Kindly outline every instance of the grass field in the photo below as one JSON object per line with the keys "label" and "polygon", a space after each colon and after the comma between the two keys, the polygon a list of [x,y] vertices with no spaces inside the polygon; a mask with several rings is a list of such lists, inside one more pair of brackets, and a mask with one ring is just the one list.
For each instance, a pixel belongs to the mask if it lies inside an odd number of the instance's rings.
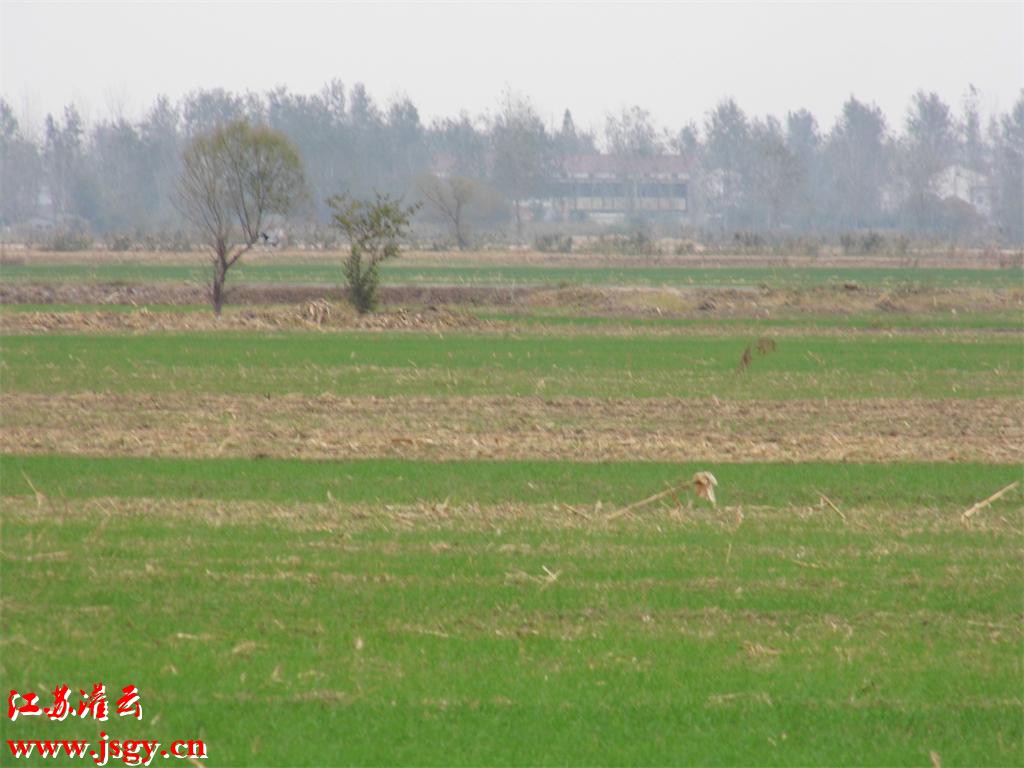
{"label": "grass field", "polygon": [[[664,487],[680,477],[687,478],[700,468],[687,463],[470,461],[422,462],[381,459],[341,462],[315,462],[280,459],[153,459],[2,455],[12,494],[30,495],[33,480],[61,499],[84,499],[117,496],[134,498],[152,495],[169,499],[259,500],[274,501],[413,504],[417,502],[471,504],[529,503],[622,504],[643,497],[645,489]],[[720,494],[725,504],[794,506],[818,504],[820,489],[858,506],[900,510],[916,504],[947,507],[979,495],[994,484],[1012,482],[1015,469],[1000,465],[959,464],[954,471],[942,464],[902,463],[897,469],[879,464],[843,464],[804,462],[797,464],[718,464],[715,472],[724,487]]]}
{"label": "grass field", "polygon": [[[205,740],[211,765],[1024,765],[1024,505],[1018,488],[965,519],[964,511],[1020,478],[1024,449],[1024,365],[1019,300],[987,276],[901,273],[915,281],[942,280],[950,292],[992,291],[991,307],[956,313],[914,306],[899,314],[835,307],[765,318],[590,314],[574,306],[473,306],[472,323],[456,328],[240,328],[232,320],[271,309],[232,308],[224,324],[190,327],[200,308],[14,304],[0,309],[0,677],[7,690],[36,691],[45,707],[55,686],[139,686],[144,720],[2,720],[3,739],[141,738]],[[691,478],[709,470],[719,479],[717,506],[682,490],[627,514],[616,510]],[[41,276],[4,265],[0,281],[83,279],[64,270]],[[547,268],[511,264],[477,274],[488,282]],[[689,272],[630,274],[629,280],[713,279]],[[743,351],[765,334],[776,347],[740,366]],[[619,268],[574,279],[616,282]],[[768,278],[792,285],[811,278],[796,272]],[[733,283],[766,279],[748,270],[728,276]],[[884,282],[882,272],[852,277],[831,278]]]}
{"label": "grass field", "polygon": [[[127,466],[112,460],[3,460],[4,473],[23,472],[50,497],[8,499],[4,550],[19,553],[5,568],[8,678],[28,684],[57,677],[137,682],[159,723],[117,723],[120,737],[200,736],[223,764],[721,763],[728,764],[922,764],[933,751],[950,763],[1020,764],[1020,518],[1004,511],[964,528],[958,511],[1016,473],[1008,467],[715,466],[732,509],[658,509],[636,519],[606,523],[589,504],[595,497],[622,500],[688,471],[689,467],[443,467],[371,463],[365,466],[259,466],[259,462]],[[842,501],[847,519],[808,503],[811,483]],[[388,503],[368,499],[360,486],[372,481]],[[587,505],[577,515],[539,501]],[[458,503],[437,501],[448,490],[462,495]]]}
{"label": "grass field", "polygon": [[477,395],[482,394],[643,397],[827,398],[885,396],[977,397],[1018,395],[1022,350],[1018,336],[1005,334],[966,339],[919,335],[894,338],[789,336],[779,342],[775,352],[754,358],[747,376],[735,373],[750,337],[540,336],[499,337],[453,333],[223,334],[217,333],[159,335],[78,335],[16,336],[3,338],[3,378],[11,389],[44,392],[211,392],[244,394],[337,393],[372,395],[417,394]]}
{"label": "grass field", "polygon": [[[498,266],[468,263],[455,266],[427,266],[399,261],[382,266],[384,281],[416,285],[532,286],[537,285],[558,285],[717,287],[802,287],[852,282],[867,286],[892,286],[909,283],[926,286],[992,288],[1024,285],[1024,272],[1018,269],[823,267],[818,268],[630,266],[609,267],[523,266]],[[207,282],[211,272],[199,253],[191,263],[74,262],[4,264],[1,279],[11,282]],[[240,263],[231,273],[232,283],[339,285],[342,281],[341,263],[277,259],[267,262]]]}

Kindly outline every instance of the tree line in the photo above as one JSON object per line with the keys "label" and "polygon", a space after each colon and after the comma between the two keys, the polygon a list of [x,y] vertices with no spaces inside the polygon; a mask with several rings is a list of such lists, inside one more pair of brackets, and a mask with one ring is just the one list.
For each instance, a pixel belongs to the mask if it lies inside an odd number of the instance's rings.
{"label": "tree line", "polygon": [[96,236],[168,236],[182,231],[183,219],[170,194],[181,176],[184,151],[195,138],[240,119],[281,132],[297,148],[309,190],[299,216],[310,239],[332,237],[330,198],[343,193],[360,200],[380,194],[425,203],[417,218],[447,229],[453,242],[468,244],[468,228],[524,239],[535,202],[546,195],[562,161],[572,155],[606,152],[628,158],[678,154],[689,162],[690,225],[726,238],[737,232],[836,235],[855,231],[892,230],[913,236],[1018,244],[1024,241],[1024,91],[1007,112],[983,120],[973,87],[956,107],[923,90],[913,96],[901,121],[891,123],[877,106],[850,96],[833,125],[823,127],[809,111],[798,108],[782,117],[749,115],[734,101],[726,98],[700,120],[671,130],[657,124],[646,110],[636,106],[607,116],[601,136],[579,129],[567,109],[559,125],[547,125],[529,99],[507,92],[489,115],[444,117],[425,125],[415,104],[404,96],[380,105],[360,83],[349,88],[336,79],[314,94],[293,93],[282,87],[263,93],[234,93],[220,89],[198,90],[176,101],[159,96],[137,121],[112,115],[87,124],[74,105],[47,117],[34,135],[19,123],[10,104],[0,99],[0,225],[13,231],[80,229]]}

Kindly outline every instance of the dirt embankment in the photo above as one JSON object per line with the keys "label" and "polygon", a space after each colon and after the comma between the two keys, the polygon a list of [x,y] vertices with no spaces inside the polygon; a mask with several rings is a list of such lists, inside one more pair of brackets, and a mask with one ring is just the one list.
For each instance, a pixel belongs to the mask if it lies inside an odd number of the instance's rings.
{"label": "dirt embankment", "polygon": [[338,331],[355,330],[402,331],[497,330],[502,324],[479,318],[465,311],[434,307],[417,310],[400,309],[359,316],[345,305],[333,305],[326,316],[316,316],[307,302],[294,307],[254,307],[231,311],[218,318],[210,312],[194,312],[153,311],[143,308],[133,311],[15,312],[0,316],[0,333],[24,335],[55,333],[64,334],[81,334],[228,331]]}
{"label": "dirt embankment", "polygon": [[[695,244],[695,253],[675,253],[677,243],[664,242],[659,245],[663,252],[654,254],[603,253],[593,250],[591,238],[575,238],[573,253],[548,253],[526,248],[500,248],[464,251],[404,250],[399,266],[423,267],[434,266],[484,266],[631,267],[736,268],[740,267],[803,268],[910,268],[917,267],[938,268],[999,269],[1024,265],[1024,254],[1018,249],[952,249],[918,250],[905,253],[847,254],[838,249],[823,248],[819,254],[755,252],[714,253]],[[196,266],[208,258],[204,251],[46,251],[8,245],[0,249],[0,265],[49,264],[144,264]],[[345,249],[287,248],[277,249],[257,247],[244,255],[244,263],[285,265],[297,263],[337,265],[338,269],[348,253]]]}
{"label": "dirt embankment", "polygon": [[[581,314],[611,318],[650,317],[710,320],[721,318],[759,320],[782,316],[804,317],[878,314],[935,316],[977,312],[1024,312],[1024,287],[1012,286],[1003,289],[926,287],[922,286],[868,287],[848,284],[801,288],[617,288],[584,286],[550,287],[383,286],[379,293],[384,314],[467,314],[464,309],[487,308],[515,315],[544,311],[559,314]],[[0,284],[0,304],[33,304],[104,305],[144,309],[149,306],[194,306],[208,303],[205,287],[159,283],[139,284]],[[338,318],[351,318],[343,290],[315,286],[241,285],[229,288],[226,323],[279,326],[282,314],[301,316],[307,303],[325,300],[331,307],[331,325],[339,325]],[[70,319],[17,318],[11,313],[3,320],[6,332],[31,332],[30,326],[66,328],[77,322]],[[94,326],[163,328],[170,320],[145,320],[145,312],[140,319],[94,320]],[[189,328],[199,320],[178,320],[178,327]],[[340,324],[349,327],[362,327],[356,322],[344,319]],[[363,320],[370,327],[386,321]]]}
{"label": "dirt embankment", "polygon": [[[166,283],[44,283],[19,284],[13,283],[0,283],[0,304],[99,304],[144,306],[158,304],[182,306],[201,305],[210,302],[207,286]],[[531,293],[534,289],[516,288],[442,286],[382,286],[379,291],[380,300],[387,305],[508,305]],[[295,304],[317,300],[344,302],[346,294],[343,290],[324,286],[275,285],[237,285],[228,287],[228,305],[256,305]]]}

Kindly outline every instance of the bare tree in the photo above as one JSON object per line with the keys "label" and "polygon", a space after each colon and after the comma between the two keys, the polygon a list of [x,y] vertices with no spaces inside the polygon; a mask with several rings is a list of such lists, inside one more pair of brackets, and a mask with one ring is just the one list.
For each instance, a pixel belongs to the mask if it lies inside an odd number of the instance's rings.
{"label": "bare tree", "polygon": [[751,126],[743,110],[730,98],[722,101],[706,115],[704,129],[705,138],[703,155],[707,184],[705,193],[712,209],[716,212],[724,231],[749,222],[749,180],[751,165]]}
{"label": "bare tree", "polygon": [[620,172],[627,180],[625,195],[628,198],[630,209],[635,210],[638,202],[639,191],[645,160],[661,154],[665,151],[664,142],[651,118],[650,113],[638,106],[633,106],[617,115],[612,113],[606,114],[605,139],[609,151],[616,159]]}
{"label": "bare tree", "polygon": [[994,205],[995,221],[1004,237],[1011,243],[1024,245],[1024,89],[1008,113],[1003,115],[993,127],[997,160],[994,164]]}
{"label": "bare tree", "polygon": [[829,188],[831,193],[829,202],[833,217],[833,225],[840,228],[876,226],[882,219],[885,192],[891,181],[891,141],[884,116],[880,108],[859,101],[851,96],[843,106],[843,111],[829,135],[825,149],[825,158],[830,170]]}
{"label": "bare tree", "polygon": [[622,110],[619,114],[610,113],[606,114],[606,124],[605,128],[606,142],[611,153],[624,158],[649,157],[661,154],[664,150],[664,142],[653,122],[649,112],[637,106]]}
{"label": "bare tree", "polygon": [[31,141],[25,138],[9,104],[0,97],[0,224],[7,224],[29,218],[37,210],[42,168],[37,148]]}
{"label": "bare tree", "polygon": [[751,123],[749,134],[751,154],[750,158],[749,181],[751,201],[754,205],[754,211],[761,226],[769,230],[777,229],[781,225],[787,222],[801,182],[800,168],[797,159],[786,144],[786,138],[777,119],[770,116],[763,120],[755,120]]}
{"label": "bare tree", "polygon": [[465,228],[465,216],[467,207],[473,199],[476,186],[472,180],[459,176],[441,178],[430,174],[420,181],[419,190],[427,204],[449,224],[459,249],[464,251],[469,246]]}
{"label": "bare tree", "polygon": [[288,213],[304,190],[304,177],[298,153],[283,133],[239,120],[195,137],[184,153],[182,174],[176,191],[175,202],[182,215],[200,231],[206,243],[213,251],[212,303],[215,314],[220,316],[225,299],[224,288],[228,271],[259,239],[268,215]]}
{"label": "bare tree", "polygon": [[941,216],[941,201],[934,188],[935,177],[956,159],[957,146],[955,120],[951,110],[936,93],[916,92],[907,114],[906,127],[903,139],[898,146],[902,175],[907,185],[908,198],[906,204],[911,226],[918,231],[933,231],[938,227]]}
{"label": "bare tree", "polygon": [[516,224],[516,234],[521,239],[523,235],[523,201],[535,195],[541,190],[551,162],[551,147],[543,122],[530,102],[525,98],[506,92],[503,107],[496,117],[491,127],[491,136],[494,153],[493,179],[496,185],[508,198],[511,202]]}

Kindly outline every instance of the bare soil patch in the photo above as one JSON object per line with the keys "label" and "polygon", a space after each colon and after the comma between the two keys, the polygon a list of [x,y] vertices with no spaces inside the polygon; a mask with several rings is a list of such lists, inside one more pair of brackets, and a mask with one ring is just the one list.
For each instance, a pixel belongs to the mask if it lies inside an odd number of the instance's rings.
{"label": "bare soil patch", "polygon": [[1015,287],[1004,290],[972,288],[944,288],[905,285],[892,288],[860,288],[850,290],[843,286],[777,289],[767,288],[604,288],[586,287],[540,288],[523,296],[520,305],[533,309],[554,308],[573,309],[604,316],[653,316],[712,320],[716,318],[763,319],[781,316],[838,316],[877,313],[924,315],[1023,310],[1024,306],[1024,288]]}
{"label": "bare soil patch", "polygon": [[740,402],[697,399],[630,399],[499,397],[352,397],[287,395],[270,400],[260,396],[74,394],[49,396],[20,393],[0,393],[0,450],[7,452],[179,457],[256,456],[340,459],[378,457],[422,459],[523,459],[692,461],[927,461],[1015,463],[1024,461],[1024,400],[1016,398],[747,401]]}
{"label": "bare soil patch", "polygon": [[[235,286],[229,290],[229,305],[223,318],[216,322],[209,312],[145,312],[148,306],[202,306],[207,300],[205,287],[155,283],[133,285],[101,284],[0,284],[0,304],[80,304],[130,306],[141,310],[133,313],[96,311],[8,313],[1,320],[4,332],[15,333],[123,330],[168,330],[301,327],[304,307],[311,301],[327,301],[331,306],[331,317],[325,328],[366,328],[499,327],[510,331],[509,324],[487,323],[473,317],[467,310],[485,310],[523,316],[539,313],[601,317],[606,319],[651,318],[699,320],[837,317],[868,314],[954,317],[966,313],[1024,312],[1024,287],[1003,289],[901,287],[850,291],[838,286],[798,289],[620,288],[595,287],[523,288],[384,286],[381,290],[382,312],[361,318],[354,315],[340,290],[297,286]],[[561,326],[559,332],[586,332]]]}
{"label": "bare soil patch", "polygon": [[[837,250],[824,249],[819,255],[761,253],[713,253],[703,252],[674,254],[669,244],[663,244],[663,254],[615,254],[587,252],[587,238],[576,238],[576,251],[568,254],[540,252],[529,248],[508,248],[466,251],[404,251],[398,266],[524,266],[603,267],[655,266],[700,268],[711,267],[817,267],[850,268],[870,267],[887,268],[922,267],[943,268],[998,269],[1020,262],[1021,252],[990,249],[960,249],[900,254],[845,254]],[[208,255],[202,251],[44,251],[6,246],[0,257],[0,264],[120,264],[200,265],[207,263]],[[245,263],[284,264],[297,262],[335,264],[340,266],[347,253],[344,249],[287,248],[281,249],[257,248],[243,256]]]}
{"label": "bare soil patch", "polygon": [[228,312],[219,319],[208,312],[153,312],[141,306],[138,311],[36,312],[10,313],[0,318],[0,331],[10,334],[80,333],[122,333],[217,331],[354,330],[400,330],[437,331],[461,329],[485,330],[495,324],[465,312],[432,306],[419,311],[400,309],[359,316],[345,304],[331,304],[329,316],[320,323],[312,320],[305,303],[292,307],[270,307]]}
{"label": "bare soil patch", "polygon": [[[102,304],[139,306],[152,305],[180,305],[189,306],[209,304],[209,286],[154,282],[150,283],[32,283],[22,284],[0,283],[0,304]],[[534,290],[526,288],[510,288],[455,286],[382,286],[378,294],[384,305],[511,305]],[[324,286],[278,285],[241,285],[227,286],[228,306],[295,304],[317,300],[344,303],[345,290]]]}

